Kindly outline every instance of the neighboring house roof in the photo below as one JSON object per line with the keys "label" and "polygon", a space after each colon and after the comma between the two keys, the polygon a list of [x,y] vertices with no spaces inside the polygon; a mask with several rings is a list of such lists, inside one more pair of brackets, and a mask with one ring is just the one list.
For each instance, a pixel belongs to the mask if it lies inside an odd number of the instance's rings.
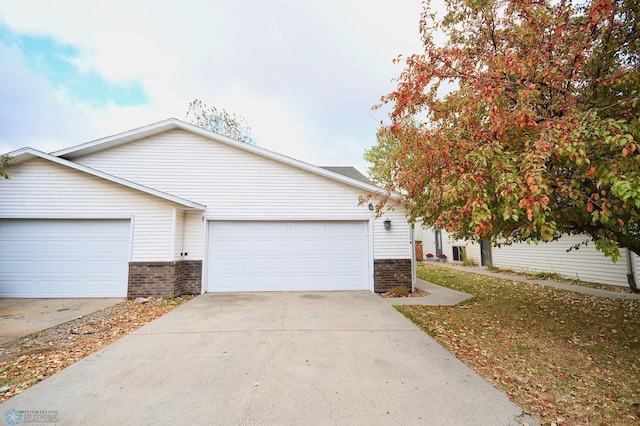
{"label": "neighboring house roof", "polygon": [[104,179],[124,186],[133,189],[164,199],[181,205],[191,209],[200,210],[206,210],[206,206],[198,203],[141,185],[95,169],[78,164],[68,160],[41,152],[32,148],[24,148],[14,151],[8,154],[14,159],[14,165],[33,158],[40,158]]}
{"label": "neighboring house roof", "polygon": [[350,166],[321,166],[322,169],[328,170],[359,181],[372,185],[374,184],[363,174],[354,167]]}
{"label": "neighboring house roof", "polygon": [[171,130],[180,129],[194,133],[215,141],[229,145],[274,160],[353,186],[368,192],[381,193],[386,191],[374,185],[360,173],[352,167],[338,169],[354,169],[359,178],[352,172],[342,173],[334,168],[323,168],[273,152],[257,146],[235,140],[174,118],[170,118],[162,121],[115,135],[99,139],[51,153],[51,156],[62,158],[72,161],[78,157],[141,139]]}

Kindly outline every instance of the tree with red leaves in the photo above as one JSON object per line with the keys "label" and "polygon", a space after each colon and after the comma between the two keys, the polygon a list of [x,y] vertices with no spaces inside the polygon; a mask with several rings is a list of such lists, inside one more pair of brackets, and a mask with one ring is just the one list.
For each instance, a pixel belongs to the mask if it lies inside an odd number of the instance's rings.
{"label": "tree with red leaves", "polygon": [[364,155],[373,165],[369,171],[376,182],[405,196],[406,206],[414,219],[422,219],[426,225],[443,227],[458,239],[490,239],[495,243],[522,241],[551,241],[565,234],[588,234],[597,248],[617,261],[620,248],[627,248],[640,256],[640,6],[637,0],[592,0],[576,5],[563,0],[445,0],[446,12],[439,18],[426,2],[420,23],[425,53],[407,57],[396,90],[382,98],[382,104],[391,104],[390,123],[380,127],[377,144]]}

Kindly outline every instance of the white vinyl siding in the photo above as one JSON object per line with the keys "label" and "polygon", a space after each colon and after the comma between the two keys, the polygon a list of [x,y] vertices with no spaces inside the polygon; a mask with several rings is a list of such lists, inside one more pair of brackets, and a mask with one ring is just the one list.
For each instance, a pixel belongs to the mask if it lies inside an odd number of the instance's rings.
{"label": "white vinyl siding", "polygon": [[480,243],[469,243],[466,247],[466,255],[468,259],[473,259],[479,266],[481,263],[481,248]]}
{"label": "white vinyl siding", "polygon": [[368,221],[250,221],[224,222],[212,221],[208,226],[207,292],[260,291],[306,291],[329,290],[370,290]]}
{"label": "white vinyl siding", "polygon": [[172,226],[173,236],[172,234],[173,244],[173,251],[172,255],[173,259],[178,260],[181,258],[182,254],[184,229],[183,230],[185,212],[181,209],[175,208],[173,210]]}
{"label": "white vinyl siding", "polygon": [[[207,205],[207,218],[226,220],[249,220],[253,219],[270,220],[312,220],[322,217],[329,219],[369,219],[369,212],[366,206],[358,206],[358,195],[364,195],[364,191],[289,165],[181,130],[174,130],[75,159],[78,163],[187,199]],[[167,178],[168,170],[175,171]]]}
{"label": "white vinyl siding", "polygon": [[[584,281],[622,286],[628,286],[626,274],[627,270],[626,250],[621,250],[622,257],[615,263],[596,250],[592,242],[578,250],[566,251],[569,248],[590,238],[588,236],[576,235],[565,235],[560,240],[549,243],[530,244],[520,243],[498,247],[491,247],[492,266],[524,272],[546,272],[557,273],[568,278],[576,278]],[[453,245],[465,245],[467,258],[473,258],[480,264],[480,244],[451,239],[446,231],[442,230],[443,244],[443,252],[451,259]],[[424,248],[424,254],[431,253],[435,255],[435,241],[433,228],[421,228]],[[640,271],[640,262],[638,256],[633,255],[637,266],[635,271]]]}
{"label": "white vinyl siding", "polygon": [[172,260],[173,248],[173,203],[76,170],[41,159],[33,159],[24,163],[20,163],[11,167],[11,179],[0,181],[0,218],[122,218],[133,219],[133,239],[130,261],[165,261]]}
{"label": "white vinyl siding", "polygon": [[[358,206],[358,197],[367,194],[364,190],[231,146],[182,130],[174,130],[74,159],[78,163],[208,206],[204,216],[206,220],[286,220],[290,221],[311,220],[369,220],[372,216],[366,205]],[[409,258],[411,253],[409,227],[402,212],[389,212],[393,222],[392,231],[384,231],[381,218],[374,221],[373,229],[374,255],[375,259],[398,258]],[[189,253],[187,259],[202,259],[204,227],[202,215],[188,213],[185,224],[184,251]],[[168,170],[173,171],[170,178],[166,177]]]}
{"label": "white vinyl siding", "polygon": [[584,281],[627,286],[626,269],[627,262],[625,250],[621,250],[622,257],[615,263],[596,249],[591,241],[587,246],[581,246],[579,250],[573,250],[567,253],[567,249],[586,240],[588,236],[573,235],[571,236],[563,236],[560,240],[549,243],[530,244],[520,243],[498,248],[492,247],[492,264],[497,267],[520,271],[543,272],[554,272],[570,278],[577,278]]}
{"label": "white vinyl siding", "polygon": [[204,229],[204,212],[198,211],[186,211],[184,226],[184,237],[182,251],[187,254],[182,258],[186,260],[199,260],[203,259],[203,253],[205,244],[204,239],[205,230]]}
{"label": "white vinyl siding", "polygon": [[453,260],[453,247],[464,247],[466,258],[470,260],[475,260],[479,265],[481,260],[480,243],[471,242],[463,240],[458,240],[451,238],[443,229],[443,251],[447,256],[448,260]]}
{"label": "white vinyl siding", "polygon": [[[374,259],[406,259],[411,258],[411,252],[412,248],[411,241],[411,227],[403,213],[395,211],[389,211],[384,213],[381,217],[375,219],[373,223],[374,249]],[[384,221],[387,219],[391,220],[391,228],[387,231],[384,227]]]}

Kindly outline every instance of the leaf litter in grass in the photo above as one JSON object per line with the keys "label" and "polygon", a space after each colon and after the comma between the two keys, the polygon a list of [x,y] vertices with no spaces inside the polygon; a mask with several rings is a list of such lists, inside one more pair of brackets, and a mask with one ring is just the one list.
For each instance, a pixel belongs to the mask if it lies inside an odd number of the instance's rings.
{"label": "leaf litter in grass", "polygon": [[463,308],[455,307],[402,306],[397,308],[457,356],[544,424],[640,424],[640,301],[599,298],[540,286],[430,266],[419,269],[419,278],[475,295]]}

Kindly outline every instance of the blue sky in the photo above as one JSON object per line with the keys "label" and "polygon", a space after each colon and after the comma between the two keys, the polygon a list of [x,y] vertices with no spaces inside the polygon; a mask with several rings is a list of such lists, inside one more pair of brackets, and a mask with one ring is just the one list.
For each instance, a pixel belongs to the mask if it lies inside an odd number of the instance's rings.
{"label": "blue sky", "polygon": [[421,0],[326,0],[322,1],[278,0],[252,2],[193,0],[186,2],[162,0],[100,1],[61,0],[41,1],[0,2],[0,153],[28,146],[49,152],[135,128],[171,117],[183,119],[190,100],[196,99],[245,117],[252,129],[252,136],[260,146],[317,165],[354,165],[364,172],[368,166],[362,158],[364,150],[375,144],[375,131],[388,110],[370,110],[384,94],[395,88],[391,80],[401,72],[403,66],[391,64],[396,55],[420,52],[419,22]]}
{"label": "blue sky", "polygon": [[123,106],[143,105],[148,103],[147,96],[140,80],[134,79],[118,82],[109,81],[95,70],[82,70],[74,61],[81,57],[79,49],[69,44],[59,42],[49,36],[13,33],[4,26],[0,26],[0,42],[8,46],[14,46],[20,50],[24,56],[26,65],[34,72],[43,76],[53,87],[62,88],[72,100],[91,104],[98,108],[104,106],[110,102]]}

